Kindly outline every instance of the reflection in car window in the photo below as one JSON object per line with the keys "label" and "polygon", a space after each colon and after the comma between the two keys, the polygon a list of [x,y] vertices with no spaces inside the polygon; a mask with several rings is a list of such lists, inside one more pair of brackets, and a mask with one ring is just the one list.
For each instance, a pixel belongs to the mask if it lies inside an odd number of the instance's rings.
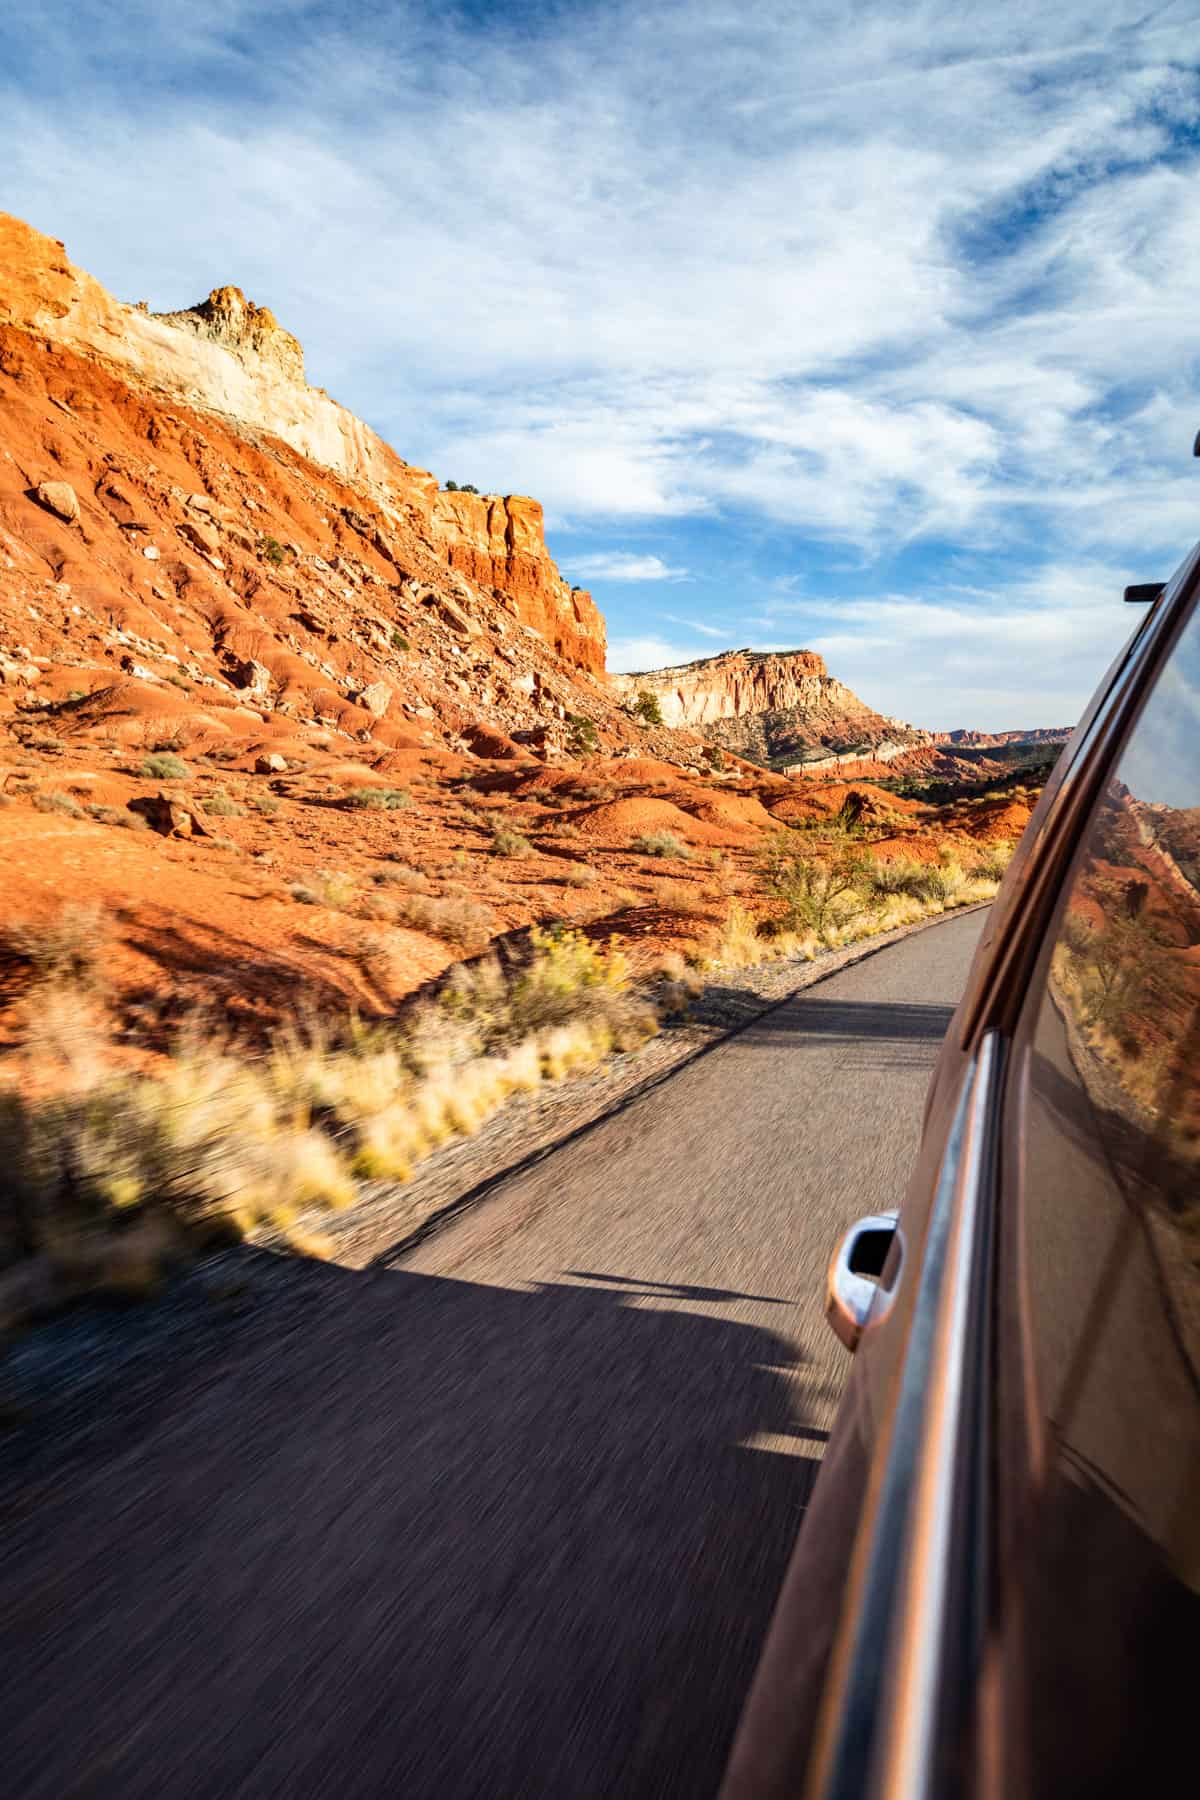
{"label": "reflection in car window", "polygon": [[[1007,1232],[1027,1415],[1038,1442],[1030,1491],[1013,1499],[1022,1548],[1010,1576],[1023,1595],[1006,1613],[1021,1622],[1019,1659],[1027,1686],[1031,1758],[1025,1788],[1035,1794],[1137,1792],[1150,1746],[1177,1736],[1182,1718],[1180,1634],[1195,1629],[1200,1580],[1200,1090],[1200,622],[1187,624],[1134,729],[1094,812],[1014,1044],[1011,1091],[1019,1116],[1019,1157],[1005,1174]],[[1087,1716],[1088,1733],[1063,1733],[1063,1719]]]}
{"label": "reflection in car window", "polygon": [[1104,795],[1068,904],[1050,971],[1049,998],[1066,1032],[1073,1068],[1091,1103],[1090,1114],[1115,1181],[1152,1239],[1152,1249],[1193,1367],[1200,1372],[1200,1007],[1200,614],[1193,618],[1159,682]]}

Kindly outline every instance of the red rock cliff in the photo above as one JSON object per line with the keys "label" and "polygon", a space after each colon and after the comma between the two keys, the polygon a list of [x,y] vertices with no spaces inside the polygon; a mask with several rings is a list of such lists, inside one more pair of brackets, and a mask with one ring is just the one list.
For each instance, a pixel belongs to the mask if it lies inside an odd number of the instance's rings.
{"label": "red rock cliff", "polygon": [[589,595],[564,584],[544,542],[541,505],[524,497],[501,499],[439,492],[435,476],[405,463],[368,425],[305,380],[302,347],[266,307],[257,306],[234,287],[216,287],[204,302],[176,312],[152,314],[144,306],[123,304],[70,261],[62,245],[8,214],[0,213],[0,321],[102,362],[136,385],[210,411],[253,437],[265,431],[369,493],[470,580],[506,595],[514,613],[575,666],[600,674],[605,666],[605,624]]}
{"label": "red rock cliff", "polygon": [[567,661],[597,673],[604,671],[606,625],[588,592],[566,586],[545,546],[542,504],[527,496],[484,496],[456,491],[436,493],[431,520],[434,538],[450,565],[478,584],[499,589],[513,598],[518,617],[547,640]]}
{"label": "red rock cliff", "polygon": [[616,677],[617,684],[630,695],[647,688],[657,694],[665,723],[676,726],[701,726],[721,720],[800,707],[810,711],[820,705],[830,682],[822,656],[807,650],[779,653],[766,653],[743,649],[673,667]]}

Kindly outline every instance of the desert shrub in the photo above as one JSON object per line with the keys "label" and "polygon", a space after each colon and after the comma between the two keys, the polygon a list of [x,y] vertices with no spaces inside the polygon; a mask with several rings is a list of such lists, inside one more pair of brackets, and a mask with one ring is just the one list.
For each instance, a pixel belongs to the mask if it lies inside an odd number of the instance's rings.
{"label": "desert shrub", "polygon": [[690,860],[691,852],[689,846],[672,833],[664,830],[642,834],[632,840],[630,848],[637,853],[657,858],[667,858],[677,860]]}
{"label": "desert shrub", "polygon": [[970,874],[986,881],[1000,882],[1014,853],[1015,846],[1006,840],[993,844],[980,846],[972,859]]}
{"label": "desert shrub", "polygon": [[347,808],[353,810],[404,810],[412,805],[411,796],[407,790],[373,787],[364,787],[344,792],[341,803]]}
{"label": "desert shrub", "polygon": [[395,899],[393,916],[396,922],[445,941],[471,954],[478,953],[492,938],[495,921],[490,909],[463,896],[435,897],[410,891]]}
{"label": "desert shrub", "polygon": [[784,903],[782,916],[775,922],[785,931],[809,931],[824,940],[836,928],[851,924],[867,908],[869,875],[860,860],[844,852],[821,861],[811,857],[781,834],[766,848],[759,866],[760,884],[765,894]]}
{"label": "desert shrub", "polygon": [[258,553],[261,558],[275,566],[281,566],[288,558],[288,553],[283,545],[274,536],[266,536],[259,540]]}
{"label": "desert shrub", "polygon": [[597,749],[599,740],[596,725],[592,720],[584,715],[571,713],[566,717],[569,730],[569,747],[573,754],[581,755],[593,752]]}
{"label": "desert shrub", "polygon": [[396,864],[376,869],[372,874],[371,880],[378,886],[395,886],[412,893],[429,893],[430,885],[427,877],[419,871],[403,864]]}
{"label": "desert shrub", "polygon": [[615,798],[619,790],[611,783],[599,782],[580,783],[572,789],[573,798],[582,803],[605,803]]}
{"label": "desert shrub", "polygon": [[889,861],[871,864],[869,870],[869,879],[872,892],[881,898],[905,896],[924,902],[937,897],[941,886],[940,880],[931,880],[931,875],[940,876],[940,871],[931,871],[930,866],[909,858],[896,858]]}
{"label": "desert shrub", "polygon": [[630,994],[628,962],[618,947],[597,945],[580,931],[560,927],[534,928],[530,934],[531,958],[524,968],[507,977],[494,958],[453,971],[441,997],[441,1006],[453,1018],[473,1026],[485,1051],[522,1040],[528,1034],[589,1020],[608,1029],[611,1044],[627,1047],[644,1037],[647,1020],[645,1005]]}
{"label": "desert shrub", "polygon": [[336,911],[347,911],[356,899],[356,888],[353,878],[343,872],[322,870],[316,872],[306,880],[295,880],[287,884],[287,892],[296,903],[306,905],[321,905]]}
{"label": "desert shrub", "polygon": [[717,772],[723,771],[727,765],[727,760],[723,750],[718,744],[710,744],[705,747],[704,754],[711,768]]}
{"label": "desert shrub", "polygon": [[214,794],[201,801],[202,810],[207,816],[224,817],[244,817],[244,808],[235,801],[223,790],[217,790]]}
{"label": "desert shrub", "polygon": [[0,932],[0,945],[9,956],[26,965],[37,982],[72,986],[89,991],[100,985],[112,933],[112,921],[99,904],[67,904],[46,921],[11,921]]}
{"label": "desert shrub", "polygon": [[35,793],[32,804],[37,811],[45,813],[56,813],[75,818],[84,818],[84,810],[71,795],[58,791]]}
{"label": "desert shrub", "polygon": [[640,690],[629,708],[631,715],[640,719],[642,723],[648,726],[662,726],[664,721],[658,696],[651,690]]}
{"label": "desert shrub", "polygon": [[162,750],[149,755],[143,759],[138,772],[145,777],[161,780],[182,780],[190,777],[191,771],[188,765],[179,757],[170,750]]}
{"label": "desert shrub", "polygon": [[400,652],[408,652],[410,648],[409,639],[398,629],[392,629],[390,636],[390,643],[392,648]]}
{"label": "desert shrub", "polygon": [[688,914],[697,911],[702,903],[702,896],[699,890],[688,883],[677,881],[661,881],[655,884],[655,902],[662,910],[682,914]]}
{"label": "desert shrub", "polygon": [[593,885],[599,878],[598,871],[586,864],[575,863],[568,866],[563,872],[561,878],[563,884],[575,888],[584,888]]}
{"label": "desert shrub", "polygon": [[249,803],[259,814],[265,817],[272,817],[280,811],[280,801],[274,796],[268,793],[252,792],[249,797]]}
{"label": "desert shrub", "polygon": [[952,860],[935,867],[931,866],[925,871],[925,896],[930,903],[944,907],[952,906],[959,898],[966,883],[966,876],[958,863]]}
{"label": "desert shrub", "polygon": [[525,857],[533,852],[533,847],[529,840],[519,832],[506,827],[499,827],[494,833],[489,848],[491,855],[509,858]]}
{"label": "desert shrub", "polygon": [[689,963],[678,950],[664,952],[653,974],[659,984],[656,997],[660,1012],[667,1017],[677,1017],[686,1013],[689,1003],[703,991],[704,979],[699,969]]}

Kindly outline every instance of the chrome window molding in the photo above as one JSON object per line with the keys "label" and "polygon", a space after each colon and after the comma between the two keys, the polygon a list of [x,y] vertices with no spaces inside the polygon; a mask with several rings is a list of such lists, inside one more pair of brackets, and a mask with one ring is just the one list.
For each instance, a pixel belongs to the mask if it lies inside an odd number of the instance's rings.
{"label": "chrome window molding", "polygon": [[1004,1064],[1004,1040],[989,1032],[965,1075],[940,1172],[894,1403],[858,1541],[808,1789],[809,1800],[926,1800],[935,1790],[938,1753],[951,1695],[962,1692],[980,1620],[980,1595],[963,1589],[961,1570],[984,1574],[970,1549],[983,1524],[985,1456],[980,1436],[988,1344],[987,1303],[995,1170],[995,1135]]}

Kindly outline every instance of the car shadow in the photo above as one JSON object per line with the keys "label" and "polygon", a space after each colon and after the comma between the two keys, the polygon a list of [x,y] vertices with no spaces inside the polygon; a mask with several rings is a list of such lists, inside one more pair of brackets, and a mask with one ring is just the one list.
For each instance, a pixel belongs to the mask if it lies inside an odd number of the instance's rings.
{"label": "car shadow", "polygon": [[121,1315],[90,1308],[47,1327],[10,1352],[4,1396],[21,1419],[0,1491],[0,1647],[9,1673],[1,1744],[9,1790],[25,1796],[223,1794],[466,1796],[706,1795],[714,1790],[818,1464],[822,1433],[806,1414],[794,1348],[774,1332],[730,1315],[751,1302],[732,1291],[635,1284],[598,1273],[517,1290],[386,1269],[360,1273],[244,1248],[184,1280],[158,1303]]}

